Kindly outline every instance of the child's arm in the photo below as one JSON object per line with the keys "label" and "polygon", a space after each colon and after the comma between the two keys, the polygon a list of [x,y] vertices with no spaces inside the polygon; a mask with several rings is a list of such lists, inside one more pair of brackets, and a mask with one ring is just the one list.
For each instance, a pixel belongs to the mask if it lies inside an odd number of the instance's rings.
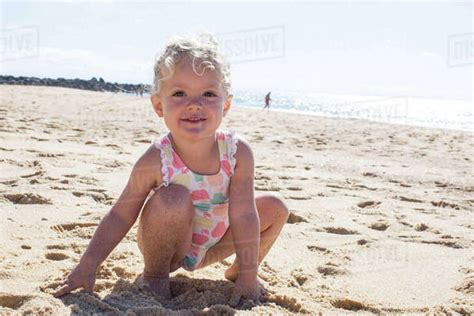
{"label": "child's arm", "polygon": [[114,206],[110,210],[101,221],[78,265],[69,275],[63,286],[55,294],[55,296],[60,296],[78,288],[82,288],[91,291],[95,282],[95,276],[96,270],[128,232],[135,222],[140,212],[144,202],[150,191],[153,187],[160,184],[156,182],[162,178],[161,173],[161,164],[159,150],[152,146],[138,159],[134,166],[127,184]]}
{"label": "child's arm", "polygon": [[256,208],[254,196],[254,161],[252,152],[250,147],[246,142],[239,140],[238,145],[238,149],[235,155],[237,162],[235,170],[231,180],[229,199],[229,219],[235,246],[237,259],[239,264],[239,274],[234,292],[233,299],[238,301],[242,295],[258,301],[257,283],[258,258],[260,239],[260,227],[258,214]]}

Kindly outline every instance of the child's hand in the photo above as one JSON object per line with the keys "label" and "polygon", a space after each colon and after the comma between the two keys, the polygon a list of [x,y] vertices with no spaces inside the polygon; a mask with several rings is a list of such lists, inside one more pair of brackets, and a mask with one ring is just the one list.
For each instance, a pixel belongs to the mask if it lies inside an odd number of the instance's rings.
{"label": "child's hand", "polygon": [[96,277],[96,270],[79,264],[71,271],[66,280],[62,283],[62,287],[60,288],[53,294],[55,297],[59,297],[69,293],[74,290],[82,287],[85,291],[92,292],[95,283]]}
{"label": "child's hand", "polygon": [[257,279],[248,281],[238,278],[235,283],[235,286],[229,302],[229,305],[233,307],[237,306],[242,298],[247,298],[253,300],[255,304],[260,304],[261,289],[260,288],[261,286]]}

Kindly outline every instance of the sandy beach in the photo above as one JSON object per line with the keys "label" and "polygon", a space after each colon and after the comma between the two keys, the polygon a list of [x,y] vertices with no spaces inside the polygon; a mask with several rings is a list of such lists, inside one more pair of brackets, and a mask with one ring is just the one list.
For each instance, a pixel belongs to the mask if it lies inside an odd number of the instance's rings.
{"label": "sandy beach", "polygon": [[239,108],[233,108],[225,120],[225,128],[233,129],[251,143],[256,163],[256,194],[273,192],[283,197],[291,210],[291,215],[280,237],[260,267],[259,276],[271,293],[269,300],[256,307],[245,301],[237,310],[227,305],[234,284],[222,276],[234,257],[192,273],[180,269],[172,275],[173,300],[163,301],[134,284],[134,279],[142,272],[143,260],[136,244],[136,225],[98,270],[95,294],[75,293],[56,299],[51,295],[61,279],[78,261],[100,220],[115,202],[126,183],[133,164],[155,138],[166,133],[164,123],[153,113],[148,97],[47,87],[0,86],[0,285],[0,315],[25,313],[63,315],[95,313],[111,315],[149,315],[175,311],[187,314],[354,314],[474,314],[474,186],[473,171],[474,143],[472,133],[398,125]]}

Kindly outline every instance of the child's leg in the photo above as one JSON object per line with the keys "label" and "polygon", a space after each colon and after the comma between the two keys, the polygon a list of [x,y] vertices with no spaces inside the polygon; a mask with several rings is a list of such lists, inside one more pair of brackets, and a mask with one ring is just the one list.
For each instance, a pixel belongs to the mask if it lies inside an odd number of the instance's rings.
{"label": "child's leg", "polygon": [[[256,198],[256,205],[260,221],[260,235],[259,262],[261,262],[268,252],[277,238],[282,228],[288,219],[289,213],[288,209],[282,200],[276,196],[268,195],[264,195]],[[224,259],[235,253],[235,249],[231,229],[229,228],[220,241],[208,250],[200,267],[201,268]],[[226,278],[233,281],[237,279],[239,268],[239,264],[236,259],[231,267],[228,268],[225,274]]]}
{"label": "child's leg", "polygon": [[143,255],[145,265],[143,275],[143,280],[149,285],[150,289],[167,298],[171,296],[169,284],[169,273],[174,271],[179,267],[179,263],[185,256],[191,245],[192,231],[192,221],[194,214],[194,210],[189,192],[185,187],[174,185],[158,189],[154,194],[146,203],[142,212],[139,224],[137,239],[138,245]]}

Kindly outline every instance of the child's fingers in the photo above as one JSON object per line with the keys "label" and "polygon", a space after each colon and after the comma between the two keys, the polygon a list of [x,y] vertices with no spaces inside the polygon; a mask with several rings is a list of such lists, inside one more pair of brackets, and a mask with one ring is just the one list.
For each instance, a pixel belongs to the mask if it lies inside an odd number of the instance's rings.
{"label": "child's fingers", "polygon": [[66,283],[58,290],[52,295],[55,297],[59,297],[64,295],[76,289],[78,287],[69,283]]}
{"label": "child's fingers", "polygon": [[241,296],[241,293],[239,291],[235,291],[232,295],[229,301],[229,305],[233,307],[237,306],[239,304]]}
{"label": "child's fingers", "polygon": [[87,292],[93,292],[94,284],[94,282],[90,283],[88,283],[85,287],[84,285],[84,290]]}

